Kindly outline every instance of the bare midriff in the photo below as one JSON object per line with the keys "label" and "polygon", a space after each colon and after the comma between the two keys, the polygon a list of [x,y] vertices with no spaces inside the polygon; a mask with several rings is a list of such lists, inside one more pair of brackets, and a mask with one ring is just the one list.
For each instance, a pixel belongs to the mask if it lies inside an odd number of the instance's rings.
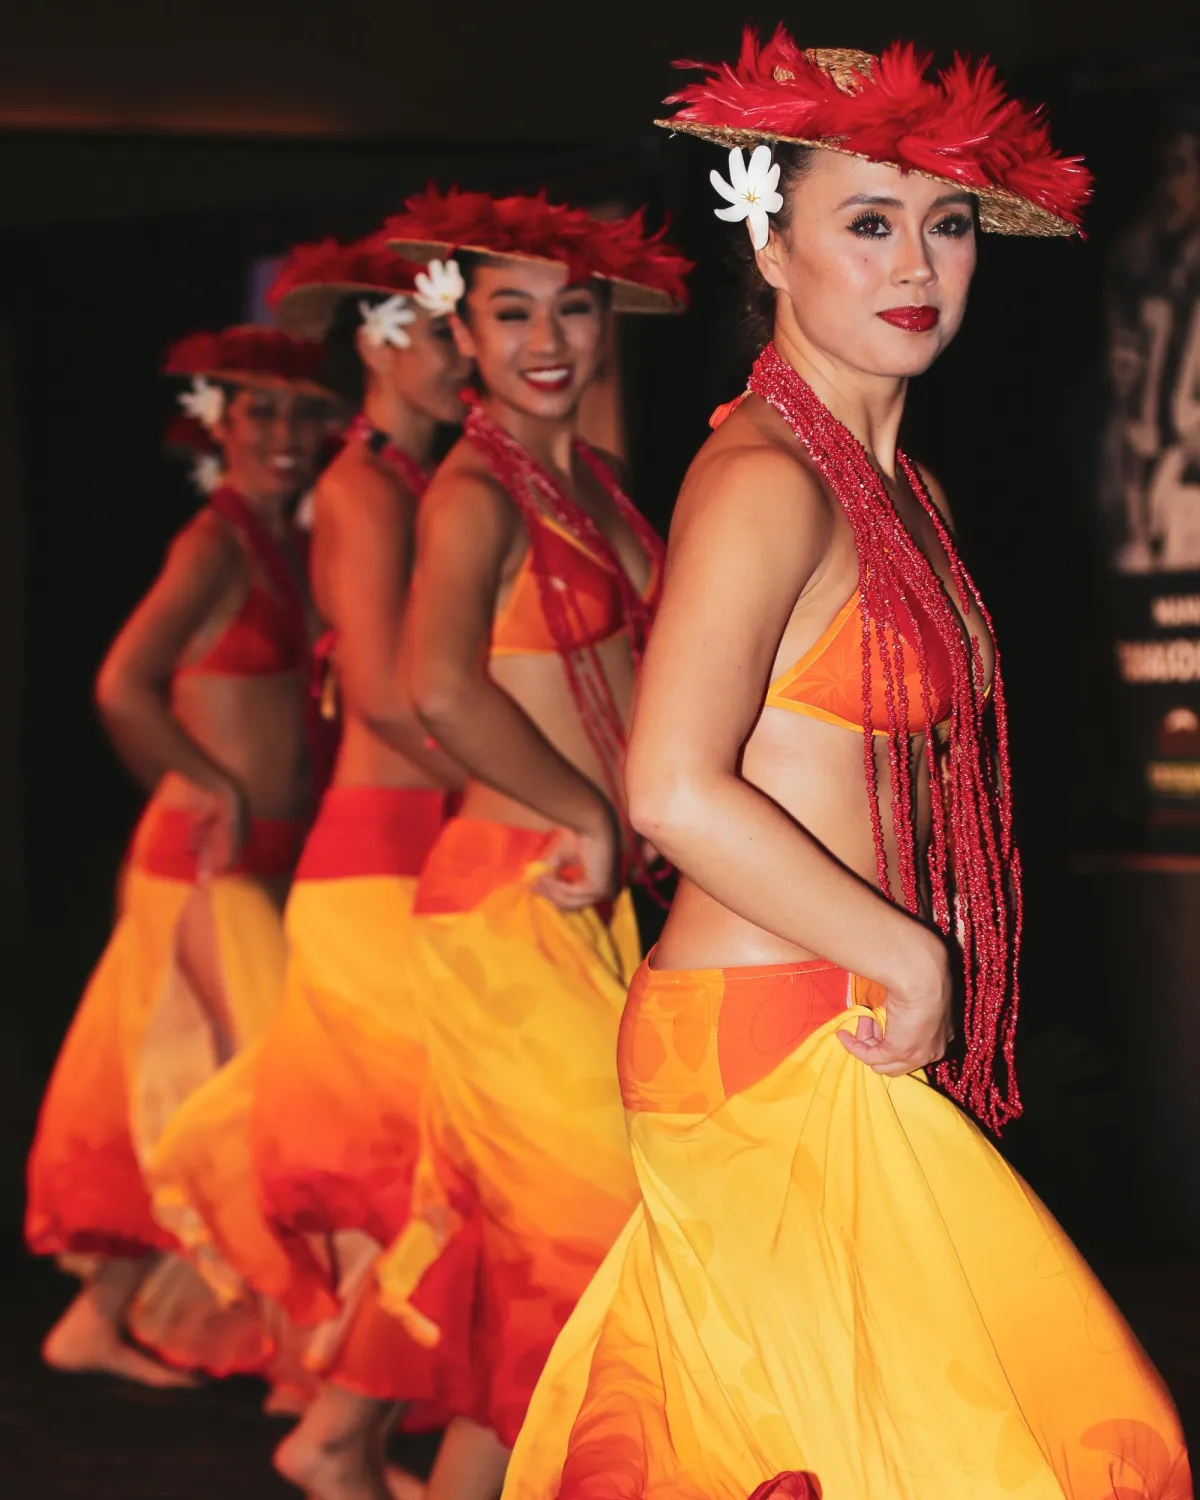
{"label": "bare midriff", "polygon": [[[306,734],[308,679],[301,670],[252,677],[184,676],[173,684],[170,709],[187,734],[243,787],[252,818],[283,820],[302,818],[309,810],[311,787]],[[197,807],[206,804],[206,795],[177,773],[168,773],[157,786],[153,801],[165,806]]]}
{"label": "bare midriff", "polygon": [[[493,657],[488,665],[491,677],[521,708],[564,759],[607,796],[613,795],[605,772],[582,725],[568,682],[565,666],[557,654],[539,653],[526,655],[507,654]],[[478,780],[468,783],[463,805],[463,815],[533,829],[548,829],[554,825],[534,809]],[[627,723],[633,699],[634,673],[628,638],[623,632],[591,648],[608,683],[623,721]]]}

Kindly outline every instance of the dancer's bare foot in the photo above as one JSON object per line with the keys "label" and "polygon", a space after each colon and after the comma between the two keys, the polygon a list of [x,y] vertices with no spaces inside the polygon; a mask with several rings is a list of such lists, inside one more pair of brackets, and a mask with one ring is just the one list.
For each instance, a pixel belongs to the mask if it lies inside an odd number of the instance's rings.
{"label": "dancer's bare foot", "polygon": [[41,1351],[46,1364],[60,1371],[74,1373],[104,1373],[158,1389],[191,1388],[198,1384],[197,1379],[188,1373],[175,1370],[123,1340],[118,1325],[98,1311],[86,1290],[76,1298],[44,1340]]}
{"label": "dancer's bare foot", "polygon": [[357,1435],[345,1441],[310,1442],[301,1429],[297,1429],[276,1448],[273,1462],[277,1472],[287,1481],[303,1491],[308,1500],[393,1500],[378,1464]]}

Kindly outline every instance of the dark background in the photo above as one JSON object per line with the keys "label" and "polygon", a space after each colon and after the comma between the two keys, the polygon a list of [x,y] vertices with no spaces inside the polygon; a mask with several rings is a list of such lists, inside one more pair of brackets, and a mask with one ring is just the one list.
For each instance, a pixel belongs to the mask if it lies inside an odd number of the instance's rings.
{"label": "dark background", "polygon": [[[111,919],[114,872],[140,803],[92,718],[89,687],[100,657],[195,500],[159,450],[172,401],[155,376],[165,344],[187,330],[240,318],[250,262],[309,237],[365,233],[429,178],[499,191],[540,187],[579,201],[645,201],[697,264],[688,319],[631,321],[622,333],[630,441],[638,499],[661,525],[713,406],[738,392],[748,366],[726,255],[731,231],[712,217],[712,147],[650,129],[677,56],[729,57],[745,18],[772,25],[781,13],[708,2],[411,6],[367,0],[254,7],[227,0],[184,6],[39,0],[37,7],[4,5],[0,73],[0,692],[0,1118],[5,1126],[0,1220],[17,1229],[21,1160],[43,1079]],[[1104,585],[1090,507],[1094,456],[1104,399],[1102,289],[1105,258],[1150,191],[1156,143],[1174,104],[1200,100],[1200,20],[1195,2],[911,4],[849,3],[781,12],[805,44],[881,48],[898,27],[948,61],[954,50],[991,52],[1021,95],[1048,101],[1057,144],[1086,155],[1098,178],[1086,243],[985,240],[965,332],[911,396],[905,445],[940,474],[951,495],[964,550],[995,616],[1009,688],[1028,915],[1021,1061],[1028,1112],[1005,1146],[1132,1302],[1142,1295],[1151,1337],[1172,1338],[1177,1369],[1200,1368],[1180,1300],[1154,1304],[1150,1283],[1200,1306],[1200,1018],[1200,875],[1186,858],[1138,867],[1110,855],[1122,759],[1116,723]]]}

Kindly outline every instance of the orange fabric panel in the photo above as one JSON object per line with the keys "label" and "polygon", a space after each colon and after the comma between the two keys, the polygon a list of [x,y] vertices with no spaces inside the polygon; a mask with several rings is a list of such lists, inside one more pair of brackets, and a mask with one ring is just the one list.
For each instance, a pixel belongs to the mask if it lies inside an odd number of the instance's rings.
{"label": "orange fabric panel", "polygon": [[[164,879],[194,883],[199,877],[204,828],[196,814],[189,809],[166,806],[151,806],[135,836],[131,852],[134,862],[149,873]],[[286,878],[293,870],[304,838],[306,824],[298,820],[270,820],[256,819],[251,822],[245,844],[226,875],[246,875],[264,879]]]}
{"label": "orange fabric panel", "polygon": [[417,889],[414,914],[420,916],[470,912],[499,888],[523,878],[530,864],[538,860],[554,841],[554,833],[522,828],[487,820],[457,817],[449,821],[426,862]]}

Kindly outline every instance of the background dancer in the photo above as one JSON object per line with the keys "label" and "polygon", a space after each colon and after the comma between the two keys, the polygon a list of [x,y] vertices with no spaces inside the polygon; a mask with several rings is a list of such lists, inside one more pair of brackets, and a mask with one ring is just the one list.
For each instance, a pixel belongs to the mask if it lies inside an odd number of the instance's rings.
{"label": "background dancer", "polygon": [[[418,890],[415,950],[430,1059],[425,1155],[418,1169],[414,1220],[380,1267],[384,1301],[421,1337],[432,1341],[455,1316],[454,1299],[433,1289],[443,1261],[470,1246],[480,1255],[476,1317],[480,1399],[451,1429],[429,1485],[432,1497],[494,1494],[538,1372],[562,1320],[629,1213],[632,1184],[612,1065],[622,988],[639,951],[625,872],[632,855],[618,788],[634,671],[657,593],[661,544],[622,491],[611,461],[577,440],[577,408],[602,355],[605,308],[669,312],[683,304],[685,263],[635,216],[608,225],[539,197],[501,200],[430,190],[387,228],[402,254],[443,261],[451,252],[467,286],[453,323],[459,346],[476,364],[482,396],[468,416],[464,437],[441,466],[422,509],[409,619],[413,697],[429,732],[471,773],[461,814],[448,824],[428,860]],[[461,1446],[480,1427],[491,1433],[491,1448]]]}
{"label": "background dancer", "polygon": [[152,1215],[143,1166],[174,1110],[224,1061],[261,1030],[277,998],[285,956],[279,905],[303,835],[310,800],[305,731],[311,617],[288,520],[297,496],[310,483],[326,420],[327,398],[315,379],[321,350],[274,331],[245,327],[185,338],[167,356],[166,374],[193,380],[185,405],[211,429],[223,455],[224,482],[172,544],[163,570],[108,652],[97,681],[97,704],[114,746],[152,795],[127,859],[120,919],[68,1033],[47,1092],[29,1165],[28,1244],[38,1253],[88,1259],[85,1286],[45,1341],[47,1362],[67,1370],[102,1369],[158,1385],[181,1379],[123,1341],[122,1317],[154,1254],[175,1242]]}

